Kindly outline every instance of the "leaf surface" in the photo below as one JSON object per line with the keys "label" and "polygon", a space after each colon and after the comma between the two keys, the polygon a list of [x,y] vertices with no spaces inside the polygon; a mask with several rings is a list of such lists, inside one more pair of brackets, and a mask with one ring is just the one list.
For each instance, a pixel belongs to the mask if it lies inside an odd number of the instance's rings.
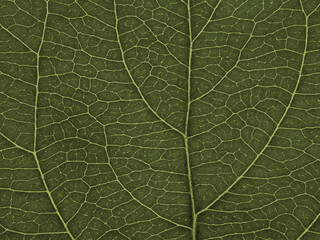
{"label": "leaf surface", "polygon": [[317,240],[320,236],[320,2],[309,0],[117,0],[0,0],[0,239],[16,240],[81,240],[134,239],[246,240],[250,239],[295,240]]}

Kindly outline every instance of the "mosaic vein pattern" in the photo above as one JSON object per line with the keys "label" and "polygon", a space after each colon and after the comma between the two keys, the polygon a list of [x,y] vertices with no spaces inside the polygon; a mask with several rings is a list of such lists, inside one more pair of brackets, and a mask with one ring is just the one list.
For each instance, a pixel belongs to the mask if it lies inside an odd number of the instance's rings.
{"label": "mosaic vein pattern", "polygon": [[319,240],[320,235],[320,2],[313,0],[49,0],[0,0],[0,240],[225,240]]}

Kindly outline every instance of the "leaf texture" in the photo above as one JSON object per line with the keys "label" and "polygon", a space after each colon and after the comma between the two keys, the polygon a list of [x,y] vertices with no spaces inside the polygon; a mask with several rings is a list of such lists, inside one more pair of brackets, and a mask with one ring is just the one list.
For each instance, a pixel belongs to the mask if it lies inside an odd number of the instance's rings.
{"label": "leaf texture", "polygon": [[141,240],[187,239],[194,240],[264,240],[320,240],[320,6],[320,2],[312,0],[46,0],[0,0],[0,240]]}

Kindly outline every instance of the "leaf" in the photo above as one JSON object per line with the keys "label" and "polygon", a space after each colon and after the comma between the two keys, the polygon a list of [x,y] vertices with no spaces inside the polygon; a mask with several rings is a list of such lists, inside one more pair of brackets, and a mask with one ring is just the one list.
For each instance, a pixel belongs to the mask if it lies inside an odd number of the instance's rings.
{"label": "leaf", "polygon": [[0,239],[20,240],[158,239],[212,239],[235,240],[239,239],[306,240],[320,239],[320,41],[320,1],[302,0],[170,0],[1,0],[0,11]]}

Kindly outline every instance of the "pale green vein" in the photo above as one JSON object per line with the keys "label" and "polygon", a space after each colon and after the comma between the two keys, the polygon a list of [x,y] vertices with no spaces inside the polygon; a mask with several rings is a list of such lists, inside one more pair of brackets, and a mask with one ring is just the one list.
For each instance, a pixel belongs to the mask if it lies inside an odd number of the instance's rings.
{"label": "pale green vein", "polygon": [[[259,22],[254,21],[254,25],[249,36],[247,40],[244,44],[240,50],[239,48],[239,54],[235,64],[234,65],[231,69],[225,72],[225,73],[217,83],[212,88],[212,89],[198,97],[192,100],[192,102],[196,101],[208,95],[216,89],[222,81],[226,78],[228,74],[234,70],[238,65],[241,59],[242,52],[246,47],[252,38],[253,37],[253,33],[256,27],[256,26]],[[215,12],[219,6],[220,3],[220,1],[214,10]],[[211,17],[215,14],[213,12]],[[209,22],[209,20],[207,23],[208,26]],[[286,50],[289,51],[293,51],[291,50]],[[288,68],[291,68],[288,65]],[[202,30],[203,31],[205,28],[202,29]],[[195,37],[194,42],[196,39]],[[199,37],[199,36],[200,35],[196,36]],[[267,70],[267,68],[264,69]],[[258,36],[260,35],[255,35]],[[292,69],[294,70],[296,69]],[[301,53],[300,54],[301,56]]]}
{"label": "pale green vein", "polygon": [[64,227],[66,231],[66,232],[70,237],[73,240],[75,239],[71,233],[55,203],[51,193],[49,189],[43,174],[38,157],[37,156],[37,151],[36,147],[37,143],[37,108],[39,95],[39,91],[38,87],[40,78],[40,54],[44,40],[46,27],[47,27],[47,21],[49,13],[49,11],[48,4],[49,0],[46,0],[46,13],[44,22],[41,42],[39,46],[39,48],[37,52],[37,72],[36,93],[35,101],[34,120],[34,136],[33,151],[33,155],[37,165],[41,178],[42,181],[51,203],[56,213]]}
{"label": "pale green vein", "polygon": [[111,159],[109,155],[107,147],[108,147],[108,144],[106,131],[107,131],[105,126],[104,128],[104,132],[105,142],[106,144],[104,148],[107,156],[108,163],[116,179],[116,181],[130,196],[133,200],[137,202],[142,206],[152,212],[156,216],[161,219],[175,225],[176,226],[186,228],[191,230],[191,228],[187,226],[183,225],[182,225],[164,217],[160,215],[155,211],[151,208],[146,205],[137,199],[122,183],[119,179],[113,166],[110,160]]}
{"label": "pale green vein", "polygon": [[18,41],[30,51],[35,54],[36,54],[38,53],[31,48],[18,37],[10,31],[7,29],[0,23],[1,28],[3,29],[10,35],[15,39]]}
{"label": "pale green vein", "polygon": [[130,239],[126,237],[128,236],[126,236],[121,232],[119,230],[115,230],[114,229],[110,230],[106,232],[97,239],[98,240],[103,239],[101,240],[106,239],[104,237],[108,234],[114,232],[116,232],[123,237],[128,240],[130,240]]}
{"label": "pale green vein", "polygon": [[[0,190],[4,190],[13,192],[24,193],[28,193],[30,194],[35,193],[33,194],[40,193],[46,193],[46,191],[36,190],[32,191],[26,190],[16,189],[10,188],[6,188],[0,187]],[[7,169],[1,168],[1,170],[5,170]]]}
{"label": "pale green vein", "polygon": [[[217,83],[211,86],[211,87],[208,91],[204,91],[200,94],[201,96],[191,100],[191,90],[192,70],[195,70],[197,63],[193,63],[193,53],[198,50],[205,50],[210,48],[196,48],[195,40],[200,40],[202,34],[207,33],[209,24],[213,23],[215,14],[221,7],[222,0],[216,0],[216,5],[210,5],[210,11],[212,11],[209,17],[205,19],[205,24],[199,27],[199,32],[193,37],[192,33],[191,14],[193,10],[191,7],[191,0],[185,0],[183,1],[187,7],[187,17],[181,16],[173,11],[164,8],[158,3],[160,7],[176,15],[188,20],[188,24],[189,32],[188,36],[184,33],[189,39],[188,60],[184,58],[185,64],[182,63],[178,57],[174,56],[165,43],[161,42],[151,30],[152,29],[144,20],[143,23],[157,40],[166,48],[170,56],[171,56],[178,62],[174,66],[180,64],[188,68],[188,73],[186,78],[187,84],[187,90],[186,115],[184,129],[182,130],[169,121],[167,117],[162,117],[162,114],[158,113],[158,108],[152,105],[142,90],[141,85],[137,84],[132,74],[133,70],[128,67],[125,55],[128,50],[123,48],[124,45],[120,42],[121,35],[119,33],[121,26],[119,26],[119,22],[121,22],[123,18],[120,19],[117,10],[116,1],[118,4],[118,11],[120,11],[120,1],[113,0],[113,10],[110,10],[93,2],[91,3],[106,11],[112,12],[115,18],[115,26],[110,25],[97,17],[94,16],[95,12],[93,11],[90,16],[85,10],[87,5],[81,3],[81,7],[78,0],[75,1],[85,14],[81,17],[79,19],[85,20],[96,21],[115,30],[116,36],[115,40],[102,39],[99,37],[93,35],[82,33],[86,38],[97,37],[100,41],[105,40],[111,43],[117,42],[117,47],[121,54],[121,59],[117,60],[110,59],[110,61],[121,63],[122,70],[124,70],[130,79],[127,84],[135,86],[139,95],[135,99],[111,101],[98,99],[97,101],[110,103],[135,101],[144,102],[144,110],[148,109],[149,113],[155,116],[152,122],[123,123],[117,122],[104,124],[97,119],[94,115],[88,114],[103,126],[104,130],[105,144],[91,143],[90,140],[80,137],[82,136],[70,137],[64,137],[63,140],[57,140],[40,149],[37,148],[37,130],[38,132],[45,127],[52,126],[55,124],[62,124],[65,120],[57,121],[54,123],[46,125],[41,128],[37,128],[38,122],[37,115],[40,108],[38,108],[39,100],[39,95],[40,65],[40,52],[43,47],[45,34],[49,28],[47,25],[47,21],[49,13],[49,0],[44,0],[46,3],[46,9],[45,20],[43,24],[42,38],[38,49],[33,50],[28,43],[23,41],[24,37],[20,38],[18,33],[14,34],[15,27],[11,27],[5,28],[0,22],[0,28],[3,35],[8,35],[14,42],[18,41],[26,52],[24,53],[35,53],[30,55],[36,56],[37,78],[36,84],[26,83],[26,84],[31,85],[36,88],[35,105],[34,116],[34,121],[31,119],[32,124],[34,124],[34,132],[33,146],[23,147],[19,145],[19,137],[13,137],[5,131],[0,132],[0,137],[2,137],[4,142],[8,142],[8,147],[0,151],[1,153],[9,149],[17,149],[25,151],[21,153],[19,150],[19,156],[25,156],[29,153],[33,155],[37,167],[33,168],[40,173],[41,180],[44,186],[44,191],[30,191],[0,188],[0,190],[4,190],[29,193],[47,193],[54,210],[48,214],[56,214],[65,229],[61,229],[62,232],[27,233],[21,232],[25,237],[30,235],[37,236],[43,234],[61,234],[68,235],[72,240],[83,237],[82,233],[94,222],[95,216],[89,221],[85,227],[81,229],[81,234],[74,233],[74,238],[68,228],[70,221],[74,219],[82,208],[80,207],[68,221],[63,220],[63,214],[58,210],[59,203],[54,201],[52,193],[64,183],[62,183],[55,188],[49,190],[47,183],[46,177],[49,172],[62,166],[64,163],[59,164],[54,168],[45,173],[41,168],[40,162],[38,158],[39,154],[39,151],[47,149],[62,141],[67,140],[80,139],[88,144],[95,146],[104,148],[107,158],[105,163],[110,167],[115,179],[110,181],[116,183],[125,191],[129,197],[126,202],[117,206],[122,206],[126,204],[132,204],[133,201],[138,203],[146,211],[152,213],[153,216],[151,220],[135,219],[140,224],[144,224],[154,219],[159,219],[168,223],[174,227],[167,229],[161,229],[161,231],[152,233],[145,231],[145,233],[150,234],[155,237],[159,236],[161,237],[169,232],[169,230],[182,227],[189,230],[188,234],[191,234],[190,238],[197,240],[198,217],[203,213],[207,211],[234,214],[234,211],[215,210],[216,204],[225,202],[223,199],[226,194],[233,192],[234,186],[238,186],[242,180],[247,178],[252,179],[265,179],[270,180],[279,178],[280,177],[269,177],[265,178],[259,177],[248,177],[249,172],[261,157],[265,154],[266,150],[275,149],[294,149],[302,152],[300,156],[294,158],[297,159],[304,154],[312,158],[312,162],[309,161],[307,165],[304,165],[304,169],[314,163],[316,157],[306,152],[309,148],[304,150],[292,147],[291,148],[278,146],[270,146],[271,141],[275,138],[280,129],[297,129],[299,128],[281,127],[283,124],[289,112],[294,109],[305,109],[302,107],[293,107],[293,101],[297,99],[299,95],[312,96],[316,96],[316,93],[298,93],[298,89],[301,84],[303,76],[311,77],[312,76],[317,77],[315,73],[301,73],[307,69],[316,67],[316,63],[307,64],[309,57],[314,52],[315,54],[318,50],[312,50],[308,51],[308,40],[311,41],[313,37],[313,31],[312,27],[319,26],[319,24],[311,26],[311,22],[316,21],[312,18],[309,17],[317,11],[320,4],[309,14],[306,14],[306,10],[303,5],[303,0],[299,0],[300,2],[301,8],[304,13],[306,21],[304,25],[297,24],[291,26],[298,27],[305,27],[305,41],[303,53],[299,53],[293,50],[287,49],[281,49],[280,51],[295,53],[301,55],[297,60],[302,62],[295,69],[291,66],[282,67],[282,66],[267,67],[258,70],[266,71],[270,69],[275,70],[284,68],[294,70],[297,75],[293,80],[292,85],[293,90],[289,91],[284,88],[279,87],[290,94],[284,105],[283,103],[283,114],[279,116],[280,120],[274,123],[274,128],[270,133],[263,148],[259,152],[255,152],[250,145],[245,144],[255,153],[255,157],[253,157],[252,162],[248,165],[244,171],[235,177],[236,178],[234,182],[224,190],[222,190],[218,197],[199,211],[197,213],[195,201],[199,199],[194,192],[195,191],[192,180],[193,178],[193,172],[196,171],[192,166],[191,155],[190,149],[193,149],[189,145],[191,141],[190,139],[199,136],[201,133],[189,137],[190,128],[189,123],[191,117],[190,115],[192,103],[197,100],[199,100],[199,105],[203,98],[209,94],[216,92],[216,88],[221,85],[220,83],[224,81],[233,70],[244,68],[247,72],[256,71],[252,69],[245,69],[246,67],[241,68],[239,62],[252,60],[255,58],[249,58],[243,59],[243,51],[247,46],[249,42],[253,38],[253,33],[258,23],[264,21],[267,17],[259,21],[255,21],[256,18],[252,20],[254,25],[251,30],[251,33],[240,33],[246,42],[241,46],[236,48],[238,55],[234,57],[234,64],[227,69],[220,75],[221,77]],[[187,173],[177,173],[155,169],[153,169],[149,164],[150,171],[161,172],[168,174],[179,174],[185,179],[184,183],[187,190],[183,191],[190,197],[190,202],[186,205],[191,212],[192,218],[192,226],[177,223],[174,218],[168,217],[158,211],[152,206],[143,202],[140,198],[136,197],[135,191],[128,188],[126,184],[120,181],[121,179],[117,173],[117,169],[111,164],[112,162],[108,152],[108,147],[119,146],[123,146],[120,144],[108,144],[107,137],[107,127],[110,126],[120,124],[121,127],[126,126],[138,125],[155,124],[154,120],[157,123],[165,124],[167,130],[137,135],[134,134],[130,135],[125,134],[113,135],[115,138],[123,136],[132,137],[140,137],[149,136],[153,138],[155,134],[163,133],[168,131],[172,132],[172,130],[178,133],[179,139],[182,135],[184,139],[184,146],[176,147],[169,146],[164,148],[160,147],[144,146],[123,143],[126,146],[135,149],[162,150],[159,152],[163,153],[159,159],[161,161],[165,150],[182,150],[184,147],[185,155],[185,159],[180,159],[186,163]],[[299,232],[295,232],[295,236],[297,240],[306,239],[310,233],[319,234],[310,229],[318,223],[320,218],[320,214],[313,211],[314,215],[310,217],[309,222],[303,226],[302,221],[304,219],[295,218],[303,227]],[[116,229],[108,229],[100,234],[99,239],[104,239],[104,238],[114,234],[115,232],[128,240],[130,237],[121,232],[123,228],[121,227]],[[283,239],[288,239],[287,233],[274,229],[269,226],[268,228],[243,232],[243,234],[247,233],[251,233],[257,236],[263,229],[270,229],[280,234]],[[218,238],[226,237],[230,238],[240,236],[240,233],[232,232],[232,230],[229,232],[223,232]],[[72,97],[63,96],[63,94],[55,93],[60,97],[73,100],[75,104],[82,102]],[[269,36],[275,36],[278,31],[262,35],[254,35],[257,36],[266,38]],[[9,234],[11,225],[6,225],[6,227],[0,234],[1,235],[7,232]],[[73,115],[65,121],[68,121],[72,118],[76,118],[87,114],[85,113]],[[292,12],[299,11],[299,15],[302,10],[286,8],[281,8]],[[57,15],[62,16],[69,20],[77,18],[72,16],[68,17],[58,13],[54,14]],[[49,41],[54,45],[64,47],[63,43],[56,43],[53,41]],[[236,211],[245,213],[260,208],[252,208],[252,209],[240,211]],[[219,19],[218,21],[229,18],[234,14],[236,10],[234,10],[228,17]],[[91,185],[94,186],[98,186],[111,183],[109,182],[101,182],[97,185]],[[307,129],[315,129],[315,127],[301,127],[300,130]],[[275,200],[262,207],[270,206],[276,202],[278,202]],[[239,9],[243,5],[251,1],[244,1],[239,7],[233,9]],[[265,57],[271,53],[266,53],[255,57]],[[201,224],[206,225],[209,229],[212,224],[201,222]],[[4,50],[2,53],[15,53],[20,54],[20,52],[12,52]],[[135,228],[133,224],[127,224],[123,227],[130,227]],[[229,224],[223,223],[221,224],[214,224],[216,226],[225,226]],[[17,125],[23,122],[22,121],[13,119]],[[259,112],[263,112],[265,111],[255,109],[256,105],[251,108]],[[289,32],[289,27],[279,29]],[[82,75],[72,71],[77,77],[82,77]],[[316,88],[317,84],[312,85],[310,82],[310,88]],[[133,8],[137,5],[125,4],[126,5]],[[271,15],[277,14],[279,10],[275,10]],[[228,34],[228,32],[218,31],[217,34],[222,33]],[[297,116],[291,116],[294,118],[304,121]],[[7,168],[3,168],[1,169],[10,171],[13,169]],[[212,148],[206,146],[205,150],[211,150]],[[215,128],[212,126],[212,128],[205,132],[207,133]],[[17,100],[3,93],[4,96]],[[4,73],[2,74],[11,78],[13,78],[9,75]],[[123,116],[129,116],[130,114],[123,113]],[[199,114],[198,117],[206,117],[202,114]],[[309,3],[304,2],[304,6],[308,6]],[[70,123],[74,128],[78,128],[74,124]],[[186,206],[178,202],[176,205]],[[278,54],[278,50],[276,50],[272,53]],[[317,110],[316,106],[315,108],[310,108],[310,110]],[[317,201],[316,196],[310,196]],[[296,194],[296,197],[303,195],[304,194]],[[136,15],[132,13],[131,17],[136,17]],[[27,168],[13,168],[22,170]],[[226,121],[235,115],[232,114]],[[284,215],[286,214],[278,214],[277,217]],[[317,146],[315,143],[311,145],[313,147]],[[250,221],[245,221],[242,223],[250,223]],[[261,11],[255,16],[260,16]],[[14,63],[15,67],[19,67],[20,66]],[[140,114],[141,110],[134,113]],[[91,57],[95,57],[91,54],[87,53]],[[120,80],[117,84],[123,84]],[[99,117],[107,113],[103,112]],[[87,202],[87,196],[83,203]],[[89,163],[92,164],[103,164],[101,163]],[[272,88],[266,87],[271,91],[272,91]],[[118,159],[116,156],[111,159]],[[28,12],[24,12],[32,17]],[[314,42],[312,42],[309,47],[310,48]],[[30,65],[20,65],[21,67]],[[92,229],[97,231],[102,229]],[[313,61],[313,55],[310,59]],[[98,80],[105,81],[102,78]],[[238,139],[232,139],[231,142]],[[135,159],[139,162],[141,159]],[[307,173],[312,175],[311,171]],[[96,174],[92,176],[97,176],[100,174]],[[25,211],[27,213],[34,211]],[[101,57],[97,57],[95,58],[102,59]],[[91,89],[86,92],[90,93]],[[274,120],[268,115],[273,122]],[[13,2],[15,0],[7,0]],[[91,27],[89,23],[87,27]],[[14,108],[12,111],[18,110]],[[167,191],[171,193],[175,191]],[[59,110],[58,109],[53,107],[53,109]],[[251,195],[256,197],[256,194]],[[86,183],[89,188],[91,187]],[[201,5],[204,2],[200,2]],[[236,47],[230,47],[234,49]],[[53,73],[52,76],[56,76]],[[48,78],[50,75],[46,75]],[[78,161],[74,161],[76,164]],[[17,26],[22,25],[16,24]],[[175,138],[170,140],[175,140]],[[213,185],[217,183],[212,183]],[[139,186],[136,190],[140,188]]]}
{"label": "pale green vein", "polygon": [[[308,15],[304,12],[306,12],[303,7],[303,3],[300,1],[300,3],[306,17],[306,37],[305,52],[307,49],[308,31],[308,25],[309,17],[319,8],[320,4],[318,4],[316,8]],[[304,231],[298,236],[297,240],[303,239],[302,238],[303,236],[308,233],[311,228],[320,218],[320,213],[319,213]],[[301,78],[303,76],[302,73],[302,69],[300,69],[300,72],[299,77]],[[304,53],[303,59],[305,59],[305,55]]]}
{"label": "pale green vein", "polygon": [[320,212],[315,218],[309,225],[301,234],[301,235],[298,236],[297,240],[303,239],[302,238],[303,236],[308,233],[312,226],[314,226],[316,222],[320,219]]}
{"label": "pale green vein", "polygon": [[1,234],[6,232],[15,233],[21,235],[27,235],[25,236],[32,235],[36,235],[36,236],[48,234],[54,235],[61,234],[67,234],[64,232],[52,232],[36,233],[25,232],[9,229],[5,227],[1,224],[0,225],[1,227],[5,229],[5,230],[6,231],[0,232]]}
{"label": "pale green vein", "polygon": [[211,21],[211,20],[213,17],[215,13],[219,7],[221,2],[223,1],[221,0],[219,0],[219,1],[216,5],[212,11],[212,12],[209,18],[208,19],[208,20],[201,29],[198,34],[194,37],[192,41],[195,42],[197,38],[201,35]]}
{"label": "pale green vein", "polygon": [[170,128],[175,131],[181,134],[182,135],[184,135],[185,134],[178,129],[173,126],[161,117],[150,105],[145,98],[139,87],[134,80],[132,75],[127,65],[125,60],[124,51],[122,47],[122,45],[119,38],[118,25],[118,20],[119,22],[117,11],[117,6],[116,0],[114,0],[114,9],[116,22],[116,26],[115,28],[117,40],[118,41],[122,59],[123,63],[124,66],[132,82],[136,88],[140,96],[144,102],[153,114],[162,122]]}
{"label": "pale green vein", "polygon": [[141,20],[143,25],[147,28],[160,44],[164,47],[165,47],[165,48],[169,54],[169,56],[173,57],[177,62],[185,67],[189,67],[185,64],[173,54],[172,53],[168,47],[167,44],[163,43],[158,37],[157,35],[153,33],[152,29],[150,28],[146,22],[146,21]]}
{"label": "pale green vein", "polygon": [[242,52],[246,47],[252,38],[253,34],[254,31],[256,26],[256,22],[254,22],[254,26],[252,28],[250,35],[243,46],[242,47],[239,51],[239,54],[237,59],[234,65],[230,70],[226,71],[219,81],[212,87],[212,89],[196,98],[195,98],[190,102],[194,102],[202,98],[203,98],[213,92],[216,88],[227,76],[230,73],[236,68],[237,68],[239,63],[241,59]]}
{"label": "pale green vein", "polygon": [[[85,16],[91,17],[93,19],[111,28],[113,28],[115,27],[110,24],[107,24],[109,23],[103,21],[98,18],[94,17],[93,15],[89,15],[78,1],[76,1],[77,4],[85,14]],[[95,5],[100,7],[101,8],[102,8],[101,6],[94,2],[90,1],[92,3]],[[103,8],[104,10],[108,10],[104,8]]]}
{"label": "pale green vein", "polygon": [[28,149],[23,147],[19,145],[15,142],[10,139],[1,132],[0,131],[0,136],[1,136],[16,147],[20,149],[29,153],[33,154],[33,151],[29,150]]}
{"label": "pale green vein", "polygon": [[189,151],[188,132],[189,119],[190,115],[191,99],[191,83],[192,61],[192,57],[193,45],[192,36],[191,15],[191,8],[190,1],[192,0],[188,0],[187,9],[188,7],[188,16],[189,38],[189,46],[188,73],[188,77],[187,81],[188,83],[188,90],[187,109],[185,125],[184,139],[185,147],[185,151],[187,163],[188,183],[190,198],[191,203],[192,219],[192,240],[196,240],[196,232],[197,222],[195,200],[193,189],[192,176],[192,167],[190,159]]}
{"label": "pale green vein", "polygon": [[287,115],[288,112],[291,106],[299,85],[301,81],[303,68],[305,62],[307,51],[308,32],[308,17],[306,17],[306,25],[305,44],[304,48],[303,55],[299,71],[299,75],[290,99],[288,104],[281,118],[275,128],[267,143],[266,143],[264,147],[256,157],[241,175],[224,191],[211,203],[206,207],[201,210],[197,213],[198,216],[209,209],[210,208],[216,203],[227,193],[235,186],[252,167],[268,147],[271,141],[275,135],[277,131]]}

